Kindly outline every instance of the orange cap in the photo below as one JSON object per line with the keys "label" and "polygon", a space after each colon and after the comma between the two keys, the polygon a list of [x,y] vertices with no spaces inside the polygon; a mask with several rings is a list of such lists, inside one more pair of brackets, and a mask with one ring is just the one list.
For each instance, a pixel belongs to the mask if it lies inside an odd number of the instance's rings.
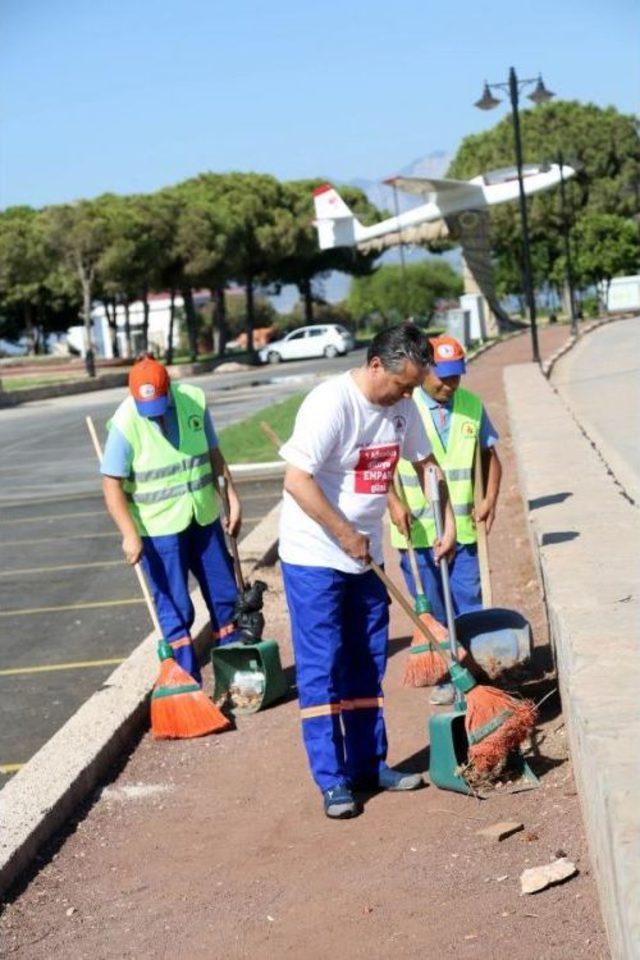
{"label": "orange cap", "polygon": [[129,388],[135,402],[138,413],[143,416],[150,417],[162,416],[166,411],[169,404],[170,378],[165,367],[153,358],[147,357],[133,364],[129,376]]}
{"label": "orange cap", "polygon": [[444,334],[437,337],[430,338],[429,342],[432,346],[434,358],[432,368],[439,377],[456,376],[464,374],[466,370],[465,352],[460,342],[450,335]]}

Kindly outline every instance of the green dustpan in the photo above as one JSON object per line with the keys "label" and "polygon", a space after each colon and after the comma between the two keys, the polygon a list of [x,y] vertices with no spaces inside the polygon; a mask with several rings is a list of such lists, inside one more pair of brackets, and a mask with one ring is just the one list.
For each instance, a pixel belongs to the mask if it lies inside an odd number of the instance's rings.
{"label": "green dustpan", "polygon": [[[452,663],[449,673],[455,690],[454,710],[432,716],[429,721],[430,755],[429,775],[432,783],[440,788],[466,794],[476,793],[457,771],[468,762],[469,743],[465,725],[466,704],[464,695],[475,686],[475,681],[469,671],[458,663],[456,627],[450,585],[447,558],[441,557],[440,566]],[[429,467],[430,492],[433,505],[438,538],[443,538],[443,527],[438,479],[434,470]],[[539,781],[518,750],[510,758],[510,769],[518,770],[530,782],[529,786],[538,785]],[[483,735],[490,731],[484,728]]]}
{"label": "green dustpan", "polygon": [[211,659],[214,677],[214,702],[226,695],[230,696],[232,712],[237,715],[253,714],[286,695],[288,684],[281,663],[278,645],[275,640],[264,639],[251,643],[232,643],[212,648]]}
{"label": "green dustpan", "polygon": [[[471,789],[468,783],[457,771],[468,762],[468,741],[465,725],[465,706],[452,711],[436,714],[429,719],[428,728],[430,747],[429,777],[432,783],[439,788],[469,795],[477,795],[477,791]],[[527,789],[538,787],[540,782],[518,750],[509,759],[509,770],[527,781]]]}

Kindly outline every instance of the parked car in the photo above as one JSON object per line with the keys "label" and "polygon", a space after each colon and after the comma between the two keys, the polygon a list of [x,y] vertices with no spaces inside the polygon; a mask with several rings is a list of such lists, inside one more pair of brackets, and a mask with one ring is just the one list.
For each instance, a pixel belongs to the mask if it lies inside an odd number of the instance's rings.
{"label": "parked car", "polygon": [[338,324],[323,324],[300,328],[288,334],[283,338],[270,343],[259,351],[260,360],[264,363],[278,363],[284,360],[303,359],[318,357],[334,358],[339,355],[344,355],[354,348],[354,341],[352,336],[346,328]]}

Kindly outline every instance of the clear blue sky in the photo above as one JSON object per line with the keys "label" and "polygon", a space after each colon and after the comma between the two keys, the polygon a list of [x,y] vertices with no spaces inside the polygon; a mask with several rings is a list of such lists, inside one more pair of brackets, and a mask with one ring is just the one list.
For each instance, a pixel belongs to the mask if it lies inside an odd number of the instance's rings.
{"label": "clear blue sky", "polygon": [[0,82],[1,86],[0,207],[18,203],[40,205],[108,192],[150,191],[203,170],[262,170],[284,178],[323,176],[341,181],[359,177],[378,179],[435,150],[454,151],[463,136],[495,124],[505,108],[484,115],[472,107],[484,80],[504,80],[512,63],[523,77],[542,72],[547,85],[561,97],[614,105],[627,113],[636,109],[640,85],[638,0],[483,0],[434,3],[430,0],[342,0],[262,0],[4,0],[0,14]]}

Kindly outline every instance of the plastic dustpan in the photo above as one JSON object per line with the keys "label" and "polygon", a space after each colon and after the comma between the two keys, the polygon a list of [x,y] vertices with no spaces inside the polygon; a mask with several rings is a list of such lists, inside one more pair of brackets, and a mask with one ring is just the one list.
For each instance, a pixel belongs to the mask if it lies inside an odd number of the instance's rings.
{"label": "plastic dustpan", "polygon": [[248,643],[237,642],[216,647],[210,652],[214,678],[214,702],[229,694],[232,712],[237,715],[255,713],[284,696],[289,688],[281,663],[278,645],[275,640],[264,639]]}
{"label": "plastic dustpan", "polygon": [[[432,783],[440,789],[471,795],[478,795],[479,791],[471,788],[458,771],[468,762],[468,741],[465,726],[465,709],[456,709],[433,715],[429,720],[428,727],[430,746],[430,755],[429,776]],[[516,751],[509,758],[509,772],[518,775],[527,782],[525,789],[532,789],[539,786],[540,781],[520,752]],[[514,788],[507,788],[505,792],[513,792]]]}
{"label": "plastic dustpan", "polygon": [[455,619],[457,642],[469,652],[475,661],[491,679],[510,670],[525,665],[532,657],[532,640],[530,623],[517,611],[501,608],[489,608],[460,615]]}
{"label": "plastic dustpan", "polygon": [[429,775],[431,782],[441,789],[467,794],[472,792],[467,783],[456,771],[467,762],[468,743],[465,727],[465,709],[456,709],[450,712],[439,713],[430,717],[428,725],[430,748]]}

